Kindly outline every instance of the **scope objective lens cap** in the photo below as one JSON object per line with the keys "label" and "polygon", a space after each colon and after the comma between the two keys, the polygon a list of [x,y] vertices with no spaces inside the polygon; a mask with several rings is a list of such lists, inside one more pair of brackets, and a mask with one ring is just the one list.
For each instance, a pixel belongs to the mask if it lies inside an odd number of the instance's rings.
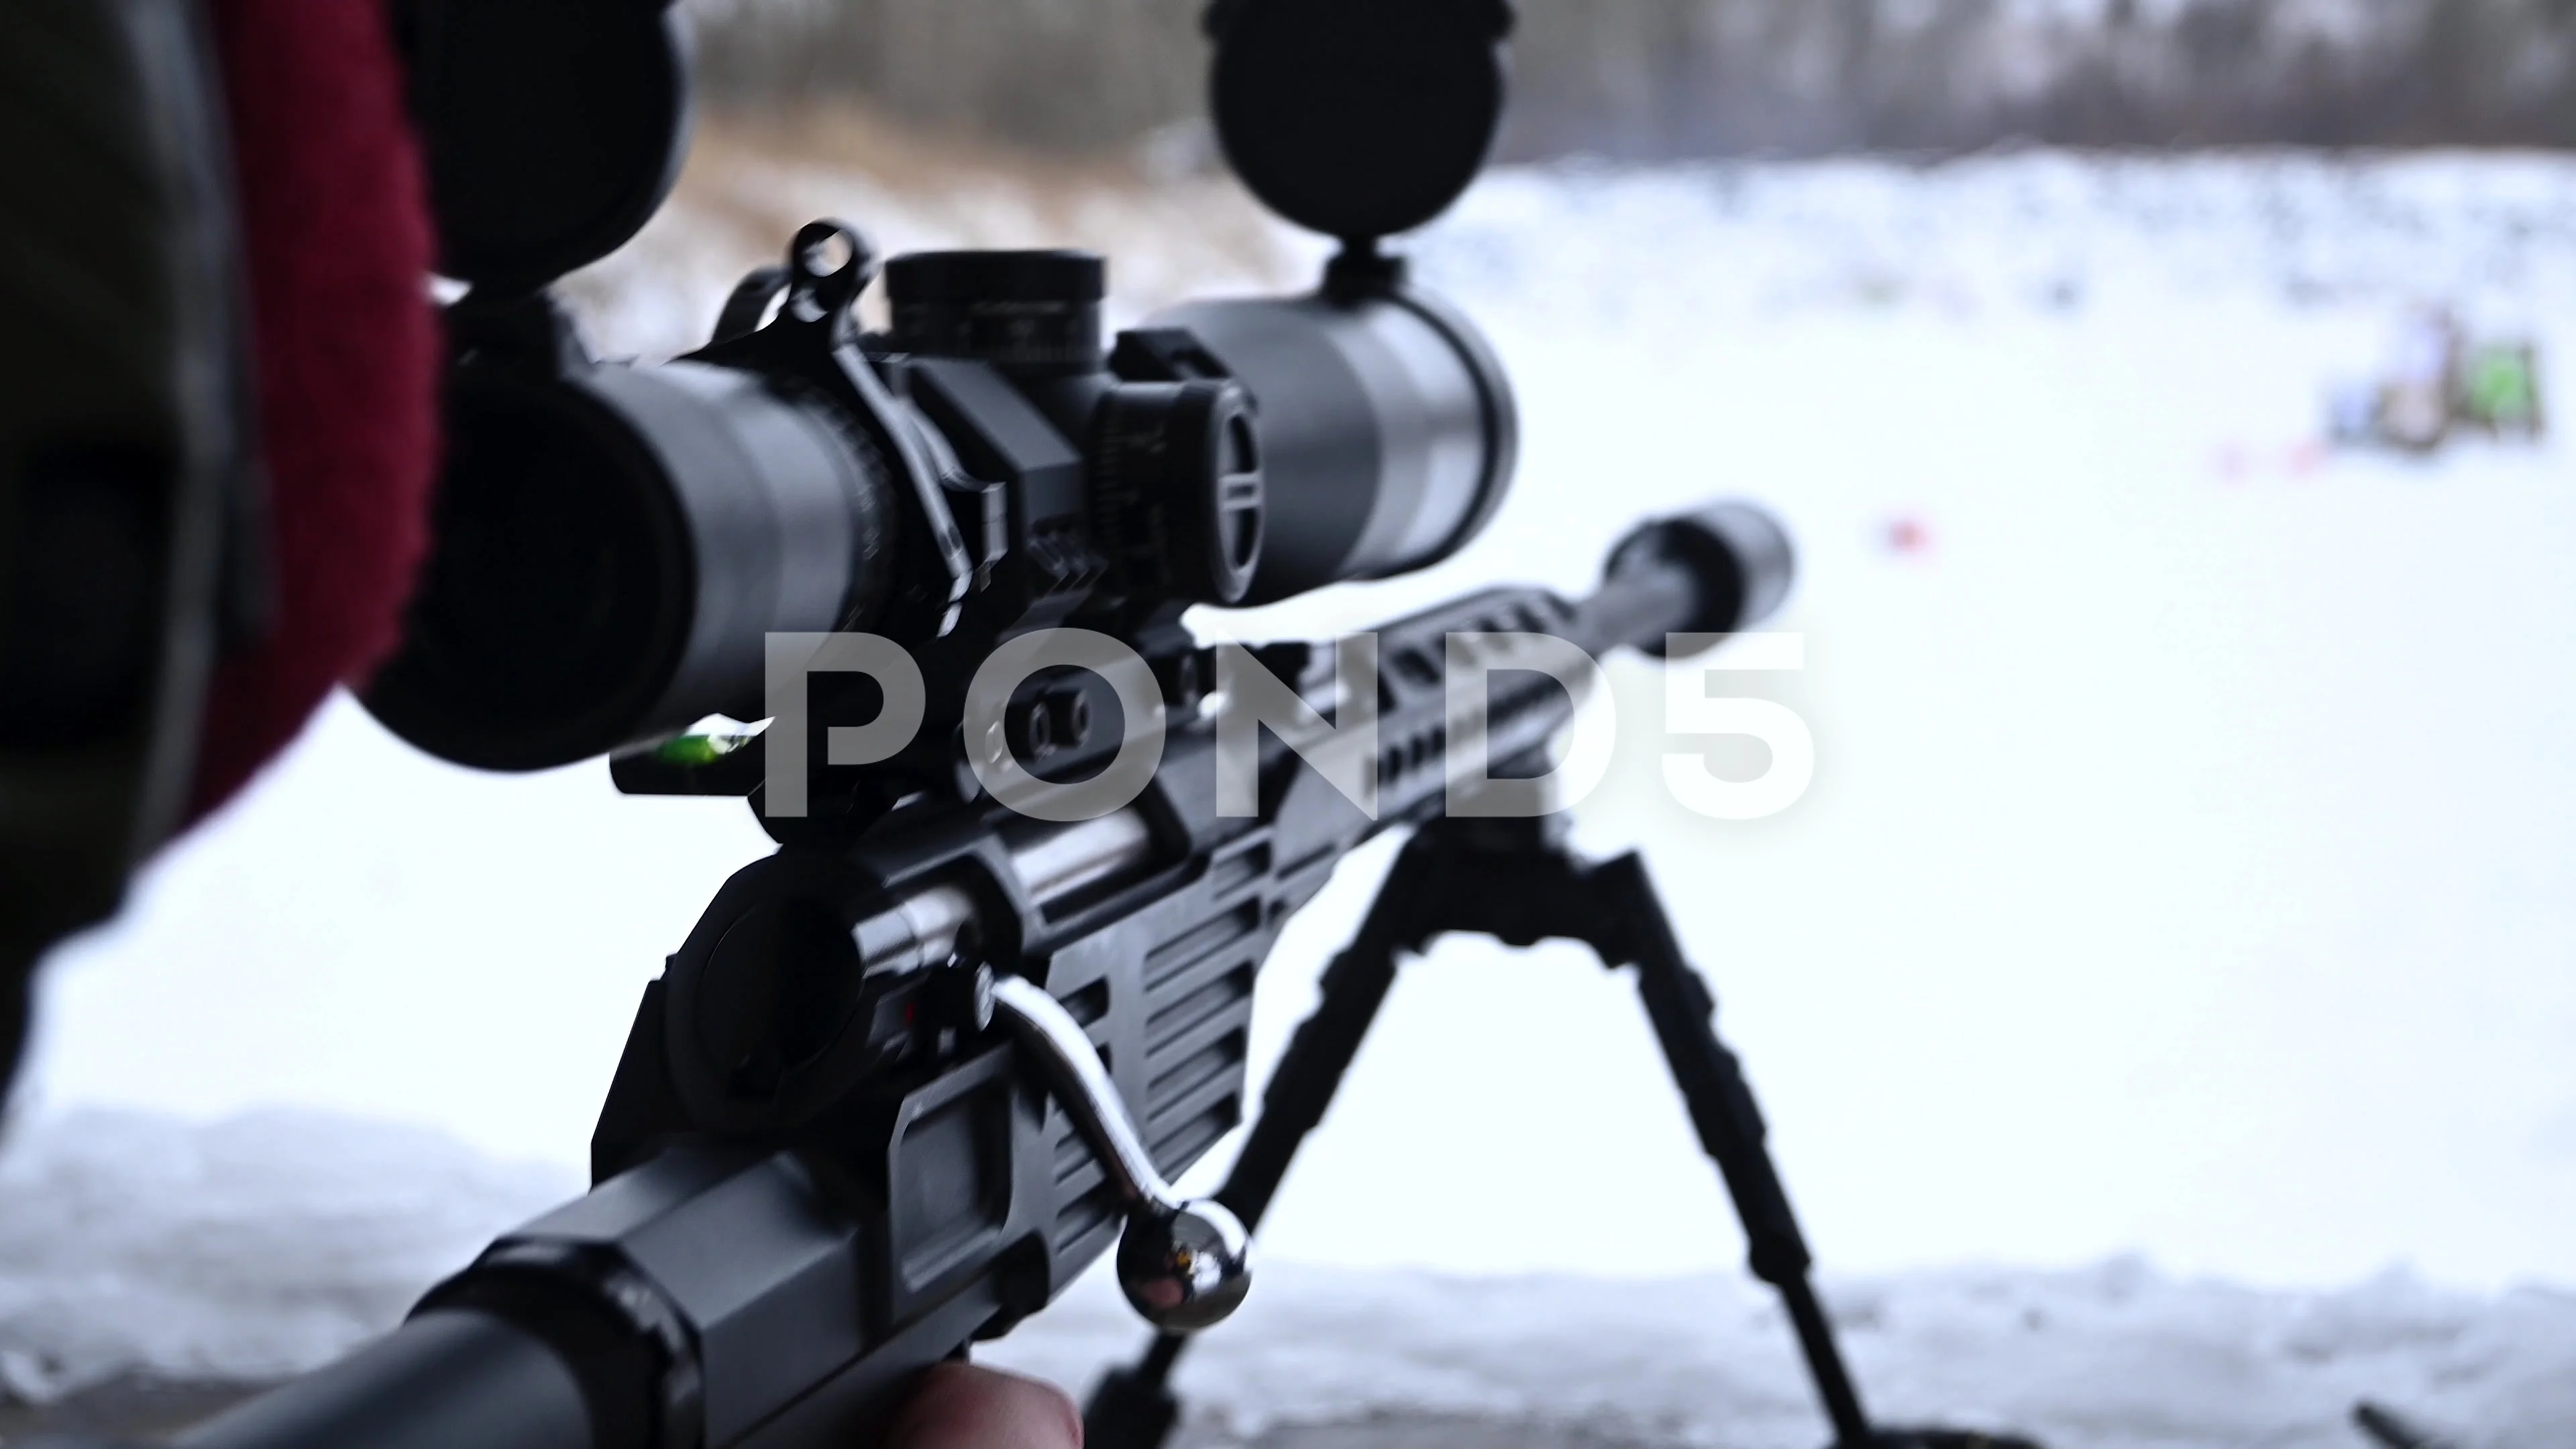
{"label": "scope objective lens cap", "polygon": [[1211,113],[1224,154],[1241,180],[1271,209],[1299,226],[1347,241],[1362,242],[1413,230],[1445,212],[1475,179],[1493,150],[1507,90],[1504,45],[1515,20],[1508,0],[1218,0],[1207,12],[1207,28],[1217,44],[1211,79]]}

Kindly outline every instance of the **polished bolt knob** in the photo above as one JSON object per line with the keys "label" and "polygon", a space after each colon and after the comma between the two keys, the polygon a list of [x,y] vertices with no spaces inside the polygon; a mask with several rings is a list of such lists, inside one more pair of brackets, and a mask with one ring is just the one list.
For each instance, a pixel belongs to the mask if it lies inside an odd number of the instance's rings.
{"label": "polished bolt knob", "polygon": [[1207,1327],[1227,1317],[1243,1300],[1251,1283],[1247,1230],[1233,1213],[1214,1200],[1197,1200],[1170,1207],[1145,1203],[1130,1214],[1115,1260],[1121,1285],[1132,1306],[1157,1329],[1185,1333]]}
{"label": "polished bolt knob", "polygon": [[1247,1229],[1231,1211],[1213,1200],[1180,1200],[1158,1171],[1097,1051],[1078,1022],[1043,988],[1021,977],[988,975],[994,1021],[1010,1031],[1048,1083],[1079,1136],[1094,1153],[1111,1188],[1126,1207],[1127,1221],[1115,1262],[1122,1287],[1132,1306],[1158,1330],[1187,1333],[1222,1321],[1243,1300],[1250,1283]]}

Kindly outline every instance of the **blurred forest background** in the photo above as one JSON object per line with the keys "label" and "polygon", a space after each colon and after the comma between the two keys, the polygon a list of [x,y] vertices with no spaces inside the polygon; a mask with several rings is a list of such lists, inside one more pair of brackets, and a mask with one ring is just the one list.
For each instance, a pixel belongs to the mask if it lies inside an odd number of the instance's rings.
{"label": "blurred forest background", "polygon": [[[1518,159],[1584,154],[1623,159],[1875,152],[1941,156],[2019,143],[2170,149],[2279,143],[2332,148],[2576,145],[2576,0],[1520,0],[1515,106],[1505,152]],[[1201,77],[1200,0],[688,0],[698,26],[708,99],[723,110],[796,112],[852,104],[909,125],[1047,151],[1132,154],[1189,164]]]}

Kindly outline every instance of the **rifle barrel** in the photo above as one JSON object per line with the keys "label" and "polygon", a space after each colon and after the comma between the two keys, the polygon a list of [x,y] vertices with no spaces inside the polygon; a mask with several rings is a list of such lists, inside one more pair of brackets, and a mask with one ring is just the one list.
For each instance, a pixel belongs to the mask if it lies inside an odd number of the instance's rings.
{"label": "rifle barrel", "polygon": [[355,1444],[377,1449],[595,1449],[591,1420],[578,1379],[556,1350],[534,1335],[485,1312],[457,1309],[427,1312],[347,1358],[238,1406],[177,1440],[188,1449],[338,1449]]}
{"label": "rifle barrel", "polygon": [[1796,559],[1788,533],[1767,512],[1741,503],[1725,502],[1651,523],[1633,533],[1614,550],[1601,589],[1576,606],[1576,642],[1598,657],[1624,645],[1664,657],[1670,635],[1722,636],[1761,624],[1779,609],[1794,582]]}

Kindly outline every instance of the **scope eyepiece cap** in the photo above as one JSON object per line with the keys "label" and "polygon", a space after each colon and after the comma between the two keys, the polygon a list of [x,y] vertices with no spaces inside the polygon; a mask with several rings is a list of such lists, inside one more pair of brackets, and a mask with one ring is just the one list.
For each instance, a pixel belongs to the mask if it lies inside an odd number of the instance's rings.
{"label": "scope eyepiece cap", "polygon": [[397,39],[409,72],[411,106],[423,138],[441,274],[500,294],[531,291],[610,254],[630,240],[658,210],[676,181],[689,139],[688,44],[681,18],[661,0],[396,0]]}

